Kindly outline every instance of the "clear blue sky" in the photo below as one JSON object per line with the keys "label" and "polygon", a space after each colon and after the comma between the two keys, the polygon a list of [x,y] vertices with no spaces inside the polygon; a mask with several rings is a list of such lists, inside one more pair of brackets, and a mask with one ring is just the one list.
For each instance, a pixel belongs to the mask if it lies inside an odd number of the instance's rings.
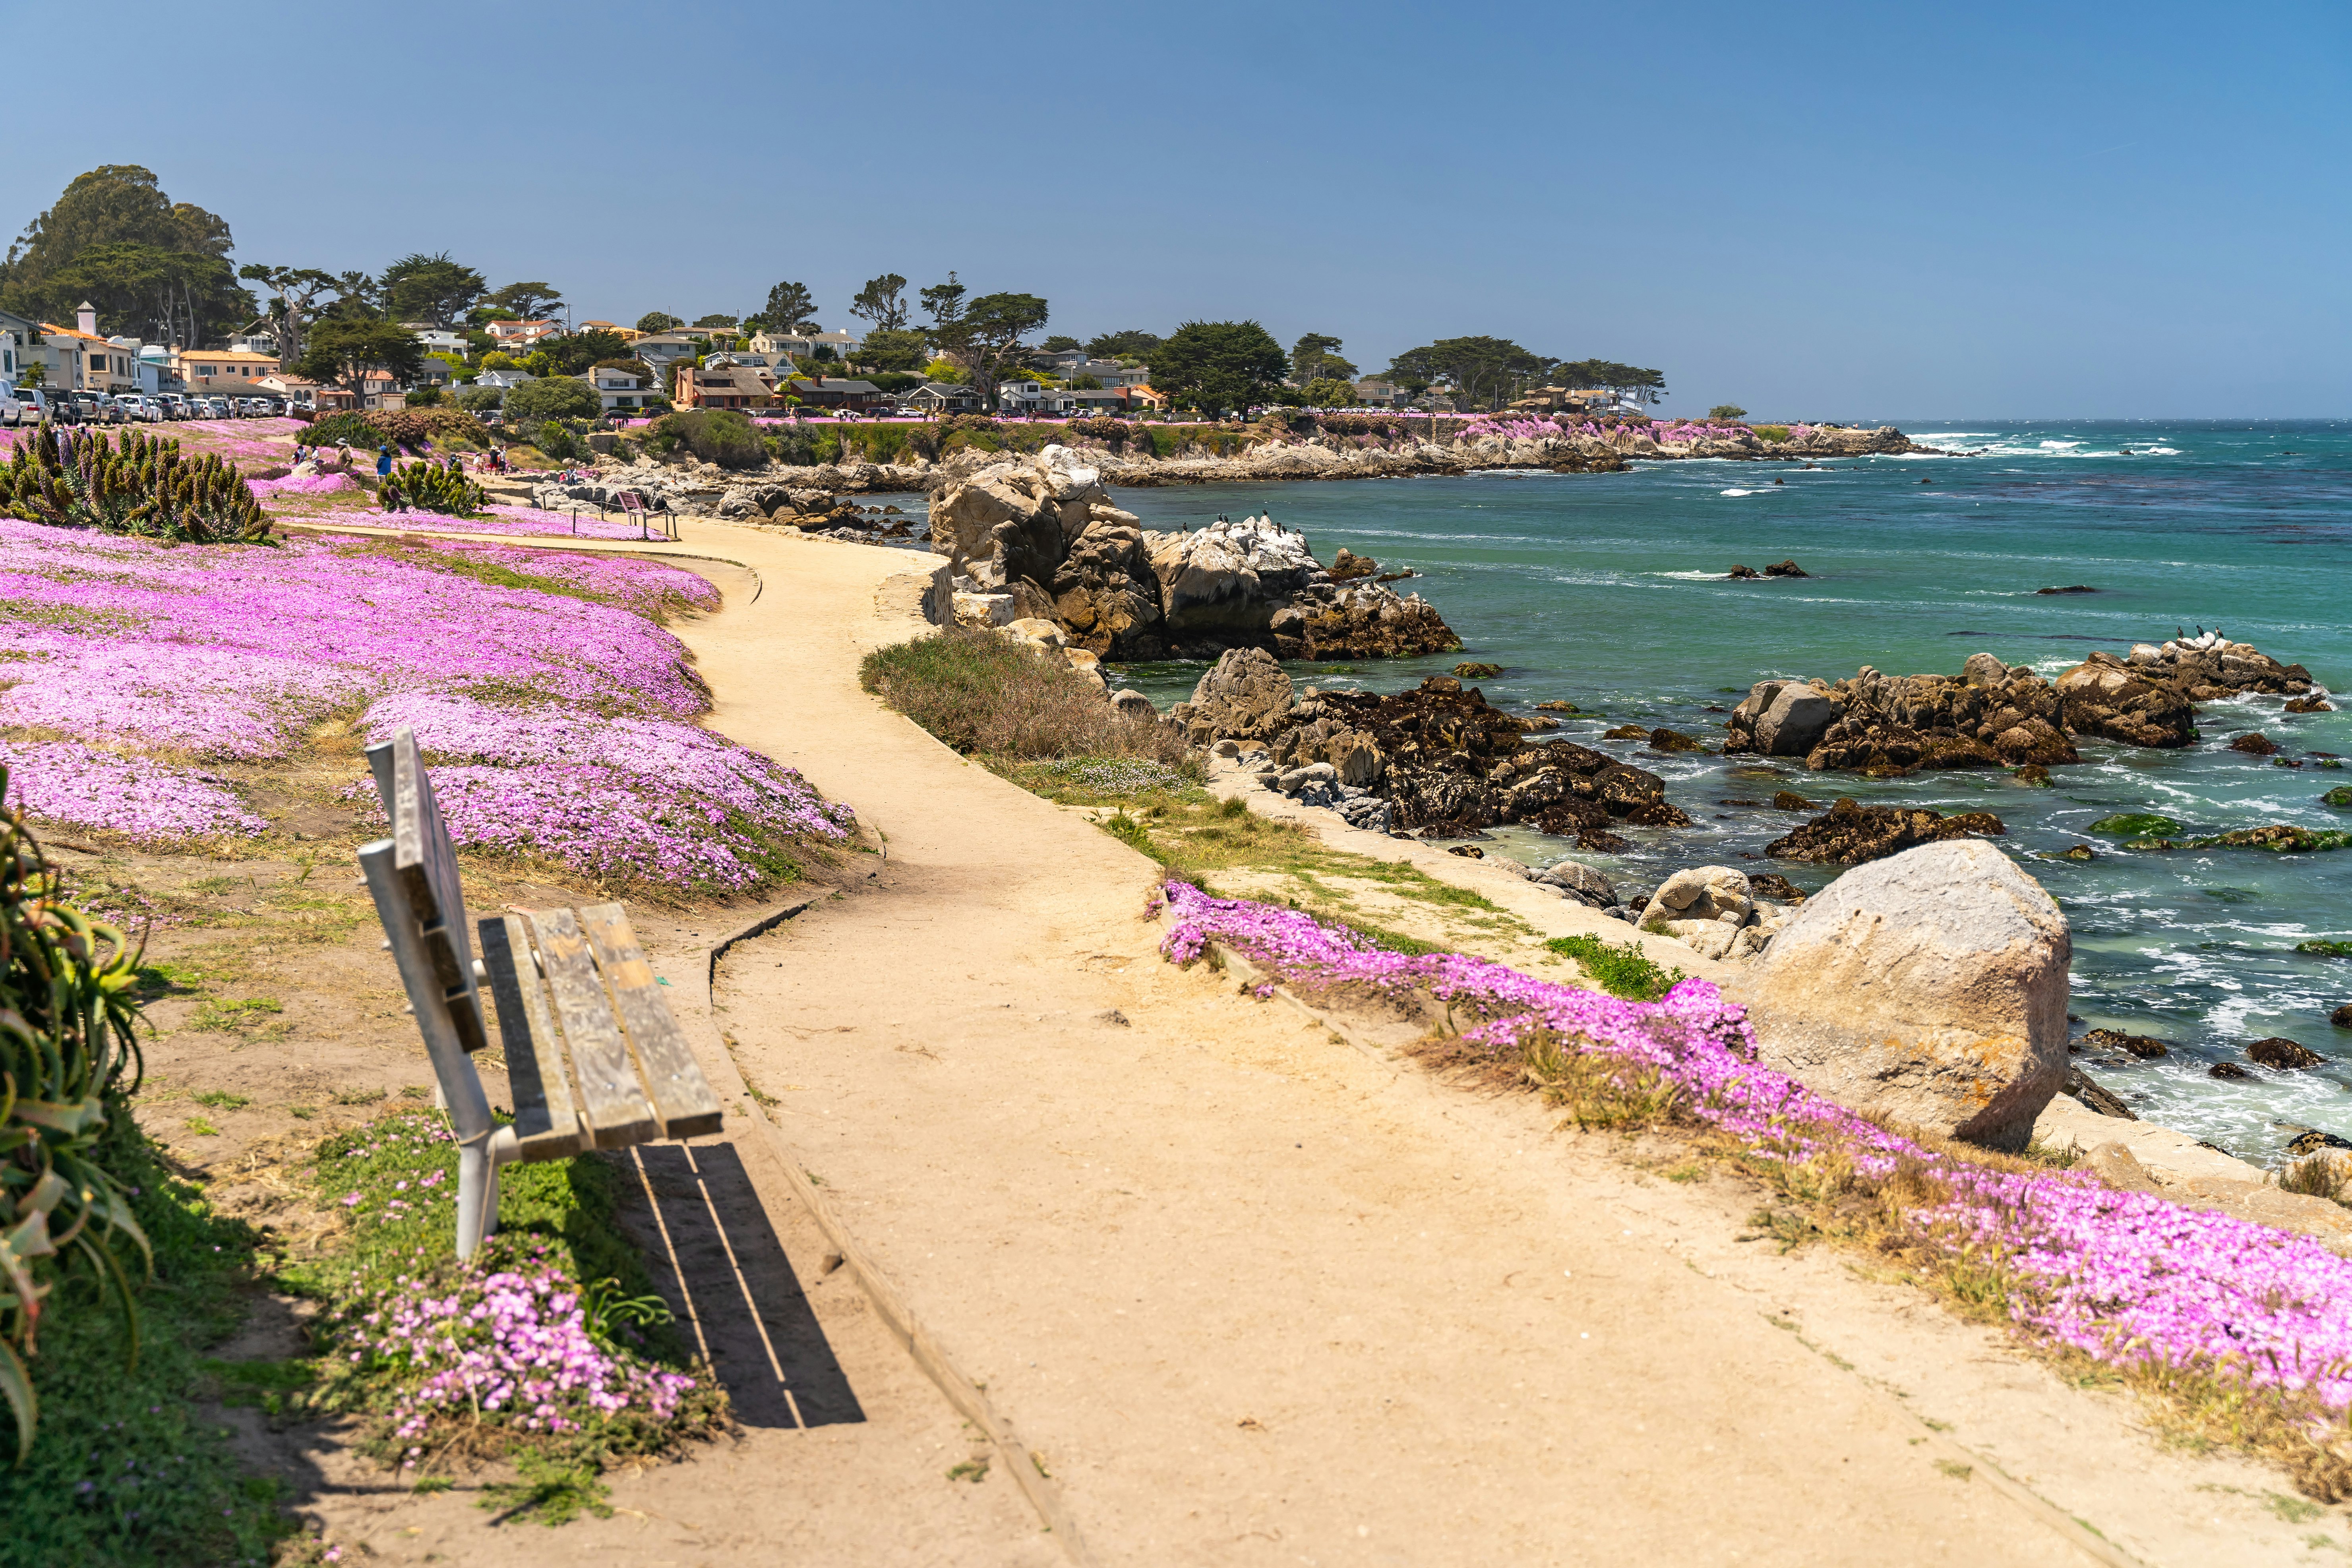
{"label": "clear blue sky", "polygon": [[1659,366],[1684,413],[1728,400],[1760,414],[1820,417],[2342,416],[2352,409],[2352,6],[2343,5],[1464,6],[1297,4],[1148,5],[416,4],[7,5],[16,113],[0,222],[21,227],[79,172],[107,162],[147,164],[170,194],[229,218],[241,260],[373,270],[408,250],[447,250],[501,282],[547,279],[587,318],[753,310],[779,279],[809,283],[831,327],[864,279],[884,272],[1046,296],[1054,331],[1169,331],[1181,320],[1255,317],[1283,340],[1329,331],[1367,371],[1434,336],[1494,333],[1542,352]]}

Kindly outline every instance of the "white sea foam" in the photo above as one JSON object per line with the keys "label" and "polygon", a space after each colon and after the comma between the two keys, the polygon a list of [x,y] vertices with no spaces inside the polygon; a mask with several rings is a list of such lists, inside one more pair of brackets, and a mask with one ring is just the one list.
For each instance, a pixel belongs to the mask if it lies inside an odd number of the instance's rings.
{"label": "white sea foam", "polygon": [[1743,497],[1759,494],[1768,494],[1769,490],[1734,488],[1719,490],[1720,495],[1730,497]]}

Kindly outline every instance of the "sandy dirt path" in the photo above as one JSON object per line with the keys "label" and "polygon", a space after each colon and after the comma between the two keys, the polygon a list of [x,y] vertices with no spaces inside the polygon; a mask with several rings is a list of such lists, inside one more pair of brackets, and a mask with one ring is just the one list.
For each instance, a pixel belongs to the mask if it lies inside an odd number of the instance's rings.
{"label": "sandy dirt path", "polygon": [[[2073,1388],[2004,1341],[1817,1247],[1785,1257],[1738,1240],[1757,1197],[1733,1181],[1661,1180],[1614,1138],[1559,1133],[1528,1099],[1469,1092],[1214,973],[1166,965],[1143,911],[1150,865],[1087,822],[960,759],[856,688],[860,653],[918,630],[904,553],[702,523],[678,554],[728,558],[759,575],[703,563],[730,595],[725,612],[680,627],[718,696],[713,726],[802,770],[887,837],[879,873],[728,955],[716,994],[716,1025],[798,1158],[948,1350],[1027,1435],[1097,1561],[1115,1563],[2253,1563],[2306,1560],[2311,1517],[2274,1511],[2284,1481],[2254,1465],[2160,1449],[2119,1395]],[[819,1547],[778,1561],[836,1561]]]}

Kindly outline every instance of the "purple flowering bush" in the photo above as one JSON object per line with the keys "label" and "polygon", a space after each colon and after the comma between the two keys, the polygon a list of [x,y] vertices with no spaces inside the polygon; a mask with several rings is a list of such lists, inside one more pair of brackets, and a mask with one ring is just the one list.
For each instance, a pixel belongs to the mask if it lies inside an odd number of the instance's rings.
{"label": "purple flowering bush", "polygon": [[[845,839],[854,818],[790,770],[698,727],[710,698],[666,618],[717,606],[718,592],[696,574],[655,563],[479,543],[296,536],[278,549],[179,546],[0,519],[0,740],[28,808],[44,820],[160,843],[253,836],[268,827],[225,770],[296,761],[328,726],[351,725],[371,741],[412,725],[427,752],[456,841],[484,851],[541,858],[612,886],[695,893],[749,891],[790,873],[804,846]],[[353,799],[373,800],[362,778],[352,777]]]}
{"label": "purple flowering bush", "polygon": [[578,1508],[602,1509],[596,1472],[616,1458],[668,1452],[685,1439],[711,1435],[726,1422],[727,1398],[706,1367],[688,1364],[664,1304],[615,1219],[621,1184],[600,1157],[507,1166],[500,1171],[499,1231],[467,1263],[454,1258],[456,1145],[441,1114],[420,1110],[397,1112],[321,1143],[311,1173],[321,1205],[350,1227],[326,1258],[296,1273],[292,1282],[325,1301],[314,1331],[320,1380],[306,1402],[314,1410],[360,1412],[368,1421],[363,1447],[413,1480],[461,1458],[510,1457],[535,1480],[555,1476],[554,1494],[532,1498],[551,1523]]}
{"label": "purple flowering bush", "polygon": [[2027,1337],[2089,1359],[2185,1410],[2224,1410],[2227,1435],[2267,1447],[2290,1465],[2306,1489],[2331,1499],[2352,1492],[2352,1263],[2313,1238],[2106,1186],[2089,1173],[2025,1168],[2022,1163],[1926,1145],[1861,1117],[1761,1064],[1745,1013],[1703,979],[1684,980],[1654,1003],[1632,1002],[1533,978],[1481,957],[1383,952],[1347,931],[1266,903],[1216,899],[1184,882],[1162,888],[1170,927],[1161,950],[1181,964],[1220,946],[1302,993],[1427,1000],[1457,1023],[1462,1054],[1498,1066],[1541,1066],[1545,1080],[1578,1078],[1713,1136],[1788,1194],[1877,1205],[1874,1243],[1987,1304]]}

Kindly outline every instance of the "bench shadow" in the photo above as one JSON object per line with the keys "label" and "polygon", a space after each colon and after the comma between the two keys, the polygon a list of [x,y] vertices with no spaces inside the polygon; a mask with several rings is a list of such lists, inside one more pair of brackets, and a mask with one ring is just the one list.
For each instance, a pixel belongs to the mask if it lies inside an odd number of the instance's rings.
{"label": "bench shadow", "polygon": [[863,1422],[867,1418],[812,1308],[798,1272],[772,1226],[734,1146],[721,1143],[641,1145],[631,1150],[633,1200],[623,1207],[624,1223],[643,1233],[637,1237],[688,1343],[708,1355],[732,1403],[735,1417],[745,1426],[791,1429]]}

